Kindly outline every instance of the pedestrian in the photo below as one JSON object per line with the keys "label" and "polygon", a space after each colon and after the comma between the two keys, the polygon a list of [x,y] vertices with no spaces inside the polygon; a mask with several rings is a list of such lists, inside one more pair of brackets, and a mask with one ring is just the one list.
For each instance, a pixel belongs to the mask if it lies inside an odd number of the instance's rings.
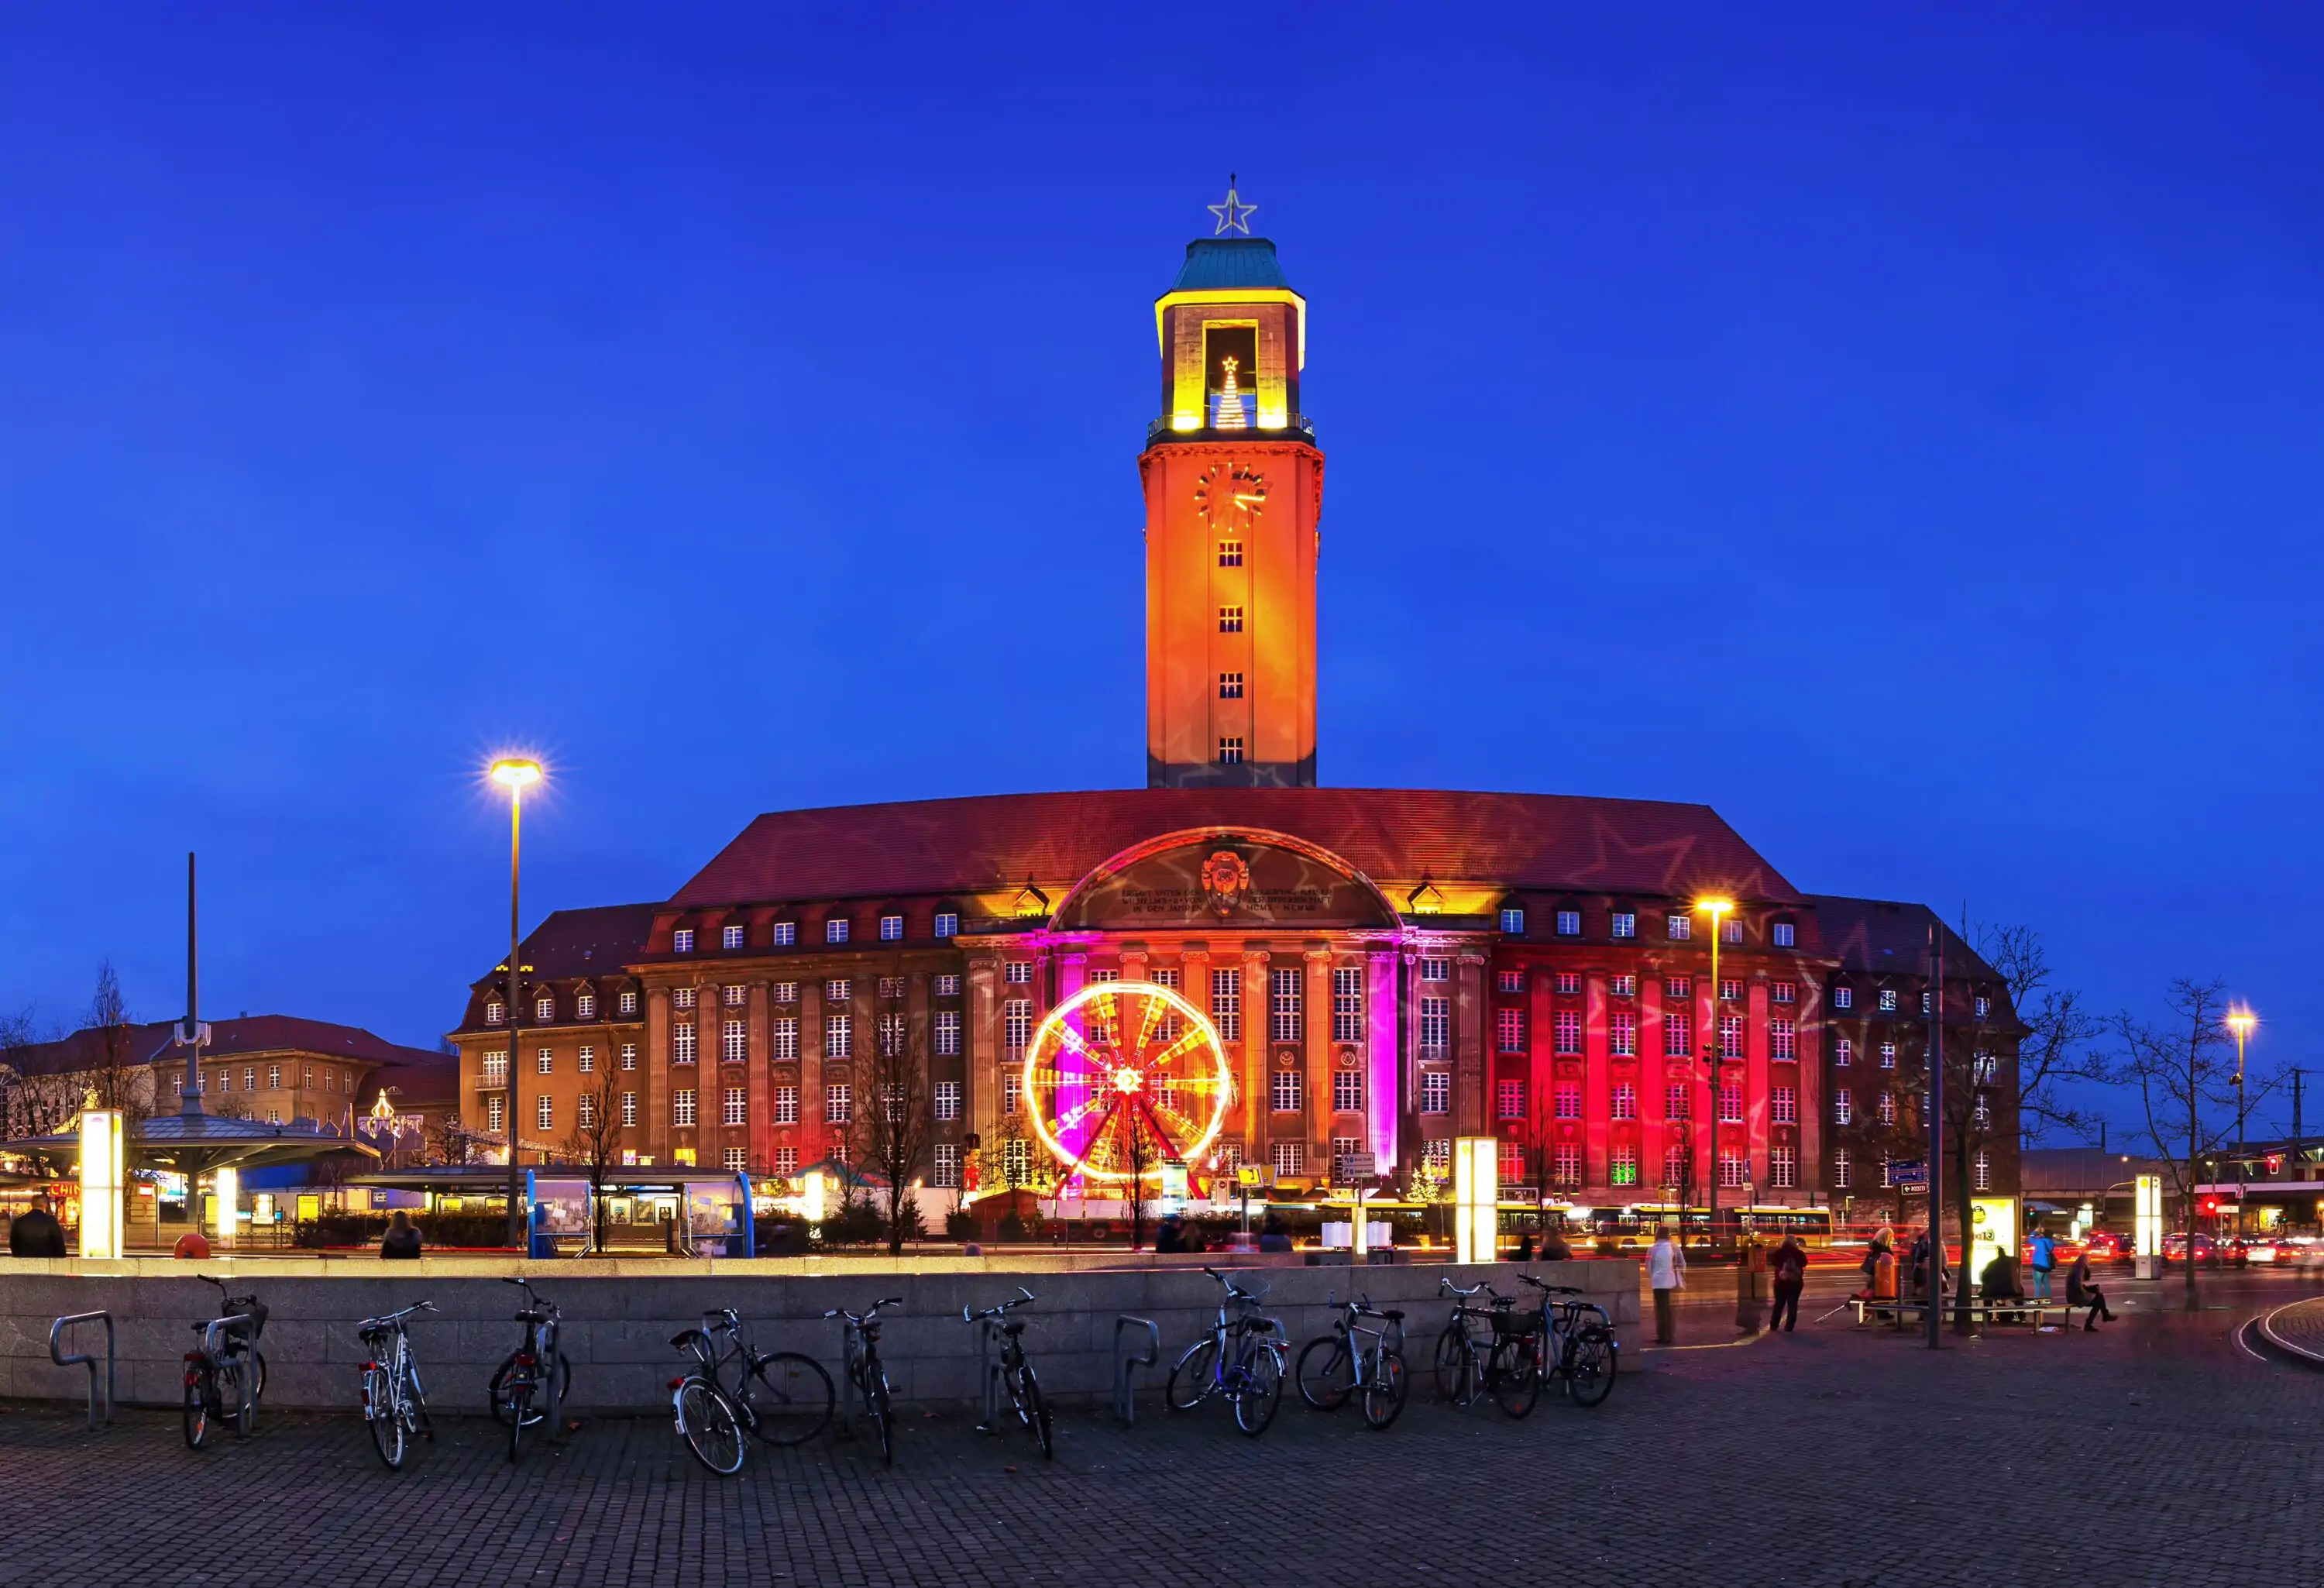
{"label": "pedestrian", "polygon": [[2004,1314],[1994,1311],[1994,1303],[2022,1298],[2023,1293],[2017,1282],[2015,1265],[2011,1253],[1997,1246],[1994,1256],[1980,1272],[1979,1288],[1982,1297],[1987,1304],[1988,1318],[1994,1321],[2017,1321],[2021,1314],[2013,1310]]}
{"label": "pedestrian", "polygon": [[1513,1260],[1519,1262],[1529,1262],[1533,1260],[1535,1253],[1535,1242],[1533,1236],[1529,1232],[1522,1236]]}
{"label": "pedestrian", "polygon": [[1800,1299],[1803,1290],[1807,1262],[1806,1253],[1795,1234],[1787,1234],[1772,1260],[1774,1303],[1767,1331],[1774,1334],[1779,1326],[1785,1332],[1795,1331]]}
{"label": "pedestrian", "polygon": [[1294,1250],[1292,1239],[1279,1214],[1269,1213],[1264,1219],[1257,1250],[1262,1252],[1288,1252]]}
{"label": "pedestrian", "polygon": [[1675,1238],[1675,1221],[1665,1222],[1648,1255],[1648,1279],[1653,1295],[1657,1344],[1668,1345],[1675,1343],[1674,1294],[1684,1288],[1686,1265],[1683,1254]]}
{"label": "pedestrian", "polygon": [[[1896,1295],[1895,1265],[1893,1251],[1895,1238],[1893,1228],[1884,1224],[1876,1232],[1861,1266],[1867,1279],[1863,1295],[1866,1300],[1895,1299]],[[1888,1316],[1885,1310],[1879,1315],[1884,1318]]]}
{"label": "pedestrian", "polygon": [[2100,1288],[2094,1284],[2087,1253],[2079,1251],[2067,1280],[2068,1324],[2070,1327],[2072,1309],[2077,1306],[2087,1306],[2089,1310],[2084,1325],[2085,1332],[2093,1331],[2098,1321],[2115,1321]]}
{"label": "pedestrian", "polygon": [[10,1254],[16,1257],[65,1258],[68,1254],[65,1233],[60,1223],[50,1210],[46,1196],[36,1196],[28,1209],[13,1220],[10,1228]]}
{"label": "pedestrian", "polygon": [[1156,1254],[1176,1254],[1185,1251],[1179,1214],[1172,1214],[1163,1219],[1158,1228],[1154,1245]]}
{"label": "pedestrian", "polygon": [[1929,1264],[1931,1243],[1929,1233],[1924,1229],[1917,1232],[1909,1251],[1908,1264],[1912,1299],[1918,1301],[1928,1300]]}
{"label": "pedestrian", "polygon": [[422,1236],[411,1223],[408,1212],[400,1209],[393,1212],[380,1250],[380,1256],[384,1260],[418,1260],[422,1254]]}
{"label": "pedestrian", "polygon": [[1574,1254],[1562,1231],[1554,1228],[1545,1233],[1538,1255],[1543,1261],[1571,1260]]}
{"label": "pedestrian", "polygon": [[2034,1279],[2033,1299],[2044,1307],[2052,1299],[2052,1276],[2056,1263],[2055,1244],[2046,1231],[2037,1221],[2029,1245],[2029,1260]]}

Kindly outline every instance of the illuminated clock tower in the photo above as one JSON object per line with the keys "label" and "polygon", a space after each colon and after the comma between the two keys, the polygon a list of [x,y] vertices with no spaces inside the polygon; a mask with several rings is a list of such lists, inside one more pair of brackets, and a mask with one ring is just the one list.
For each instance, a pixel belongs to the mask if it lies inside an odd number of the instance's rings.
{"label": "illuminated clock tower", "polygon": [[1162,408],[1139,461],[1147,510],[1148,786],[1249,786],[1311,787],[1316,783],[1315,579],[1323,458],[1298,402],[1305,353],[1305,300],[1287,287],[1270,241],[1248,235],[1250,212],[1231,186],[1213,236],[1190,243],[1176,282],[1155,305],[1162,365]]}

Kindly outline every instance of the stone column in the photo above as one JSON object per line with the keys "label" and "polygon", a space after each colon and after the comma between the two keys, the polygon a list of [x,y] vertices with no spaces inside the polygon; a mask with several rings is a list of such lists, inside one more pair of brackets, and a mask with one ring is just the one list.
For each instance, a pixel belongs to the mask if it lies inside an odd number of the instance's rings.
{"label": "stone column", "polygon": [[[719,1139],[717,1103],[720,1057],[719,1026],[724,1011],[718,987],[698,984],[694,1016],[696,1036],[696,1074],[691,1083],[696,1091],[696,1125],[694,1132],[697,1167],[715,1167],[719,1158],[716,1143]],[[672,1085],[681,1087],[690,1083],[678,1078]]]}
{"label": "stone column", "polygon": [[1246,1097],[1245,1125],[1248,1140],[1259,1146],[1265,1160],[1271,1162],[1271,1052],[1268,1040],[1267,981],[1270,953],[1264,943],[1246,943],[1241,949],[1240,966],[1242,1036],[1240,1073]]}
{"label": "stone column", "polygon": [[1455,1069],[1454,1115],[1459,1134],[1474,1135],[1486,1133],[1489,1117],[1485,1096],[1483,969],[1486,956],[1472,951],[1458,955],[1453,995]]}
{"label": "stone column", "polygon": [[1429,1134],[1429,1118],[1418,1113],[1421,1105],[1416,976],[1416,954],[1406,950],[1399,955],[1401,965],[1400,990],[1396,996],[1396,1041],[1397,1046],[1400,1095],[1398,1117],[1401,1129],[1409,1133],[1415,1163],[1423,1151]]}
{"label": "stone column", "polygon": [[1002,1035],[1000,1021],[1000,959],[990,954],[977,954],[968,957],[964,1007],[964,1071],[965,1077],[965,1116],[975,1131],[991,1139],[997,1132],[1001,1093],[1000,1076]]}
{"label": "stone column", "polygon": [[751,983],[747,1011],[747,1105],[748,1109],[747,1148],[753,1173],[767,1173],[772,1161],[770,1006],[768,983],[761,979]]}
{"label": "stone column", "polygon": [[1603,1188],[1609,1178],[1608,1140],[1609,1105],[1609,994],[1605,973],[1593,970],[1585,978],[1584,1053],[1582,1091],[1583,1117],[1575,1131],[1582,1147],[1582,1187]]}
{"label": "stone column", "polygon": [[[1207,1019],[1210,1011],[1210,983],[1211,964],[1207,942],[1192,938],[1181,944],[1179,967],[1182,996]],[[1250,1152],[1250,1140],[1240,1122],[1243,1116],[1240,1077],[1235,1048],[1228,1048],[1229,1070],[1236,1090],[1225,1102],[1220,1131],[1222,1140],[1241,1137],[1246,1158]]]}
{"label": "stone column", "polygon": [[1373,950],[1365,959],[1364,1064],[1368,1143],[1385,1176],[1403,1168],[1401,1127],[1408,1102],[1398,1062],[1399,1030],[1396,989],[1397,957],[1393,952]]}
{"label": "stone column", "polygon": [[1660,974],[1639,972],[1637,1085],[1639,1094],[1636,1133],[1639,1153],[1638,1181],[1628,1200],[1658,1200],[1649,1194],[1662,1184],[1665,1150],[1676,1140],[1665,1120],[1663,1096],[1668,1084],[1669,1067],[1662,1002],[1663,985]]}
{"label": "stone column", "polygon": [[1754,973],[1746,983],[1746,1002],[1737,1010],[1744,1017],[1745,1073],[1745,1135],[1747,1171],[1763,1201],[1770,1176],[1770,1156],[1767,1149],[1772,1140],[1771,1076],[1767,1031],[1769,985],[1765,973]]}
{"label": "stone column", "polygon": [[673,1017],[669,989],[658,986],[648,990],[643,1061],[643,1095],[641,1099],[647,1153],[658,1166],[671,1163],[669,1144],[670,1088],[669,1059]]}
{"label": "stone column", "polygon": [[1330,1141],[1339,1123],[1333,1094],[1335,1050],[1332,1039],[1332,950],[1327,943],[1311,942],[1303,950],[1304,1054],[1308,1110],[1310,1150],[1323,1173],[1331,1172]]}
{"label": "stone column", "polygon": [[829,1156],[829,1134],[825,1120],[824,1013],[825,1002],[822,978],[804,976],[799,983],[799,1039],[800,1111],[798,1135],[802,1169]]}

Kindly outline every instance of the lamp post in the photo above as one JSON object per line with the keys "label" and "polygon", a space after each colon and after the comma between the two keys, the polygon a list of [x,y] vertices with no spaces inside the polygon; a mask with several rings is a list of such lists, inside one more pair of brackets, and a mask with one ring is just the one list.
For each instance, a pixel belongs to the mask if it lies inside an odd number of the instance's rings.
{"label": "lamp post", "polygon": [[1708,1224],[1713,1251],[1719,1247],[1718,1214],[1720,1165],[1719,1156],[1719,1128],[1723,1086],[1722,1000],[1720,978],[1720,962],[1723,916],[1736,909],[1733,900],[1723,897],[1711,897],[1696,900],[1693,909],[1711,917],[1711,1019],[1706,1039],[1712,1079],[1712,1095],[1711,1100]]}
{"label": "lamp post", "polygon": [[2245,1159],[2246,1127],[2245,1065],[2246,1048],[2249,1032],[2255,1024],[2255,1017],[2246,1006],[2234,1006],[2226,1017],[2226,1023],[2236,1037],[2237,1054],[2235,1085],[2237,1096],[2237,1160],[2238,1194],[2236,1208],[2236,1236],[2243,1235],[2243,1219],[2246,1197],[2246,1167]]}
{"label": "lamp post", "polygon": [[509,1244],[521,1248],[525,1245],[525,1217],[522,1206],[523,1187],[520,1149],[519,1082],[519,1041],[521,998],[521,939],[519,906],[521,809],[523,789],[539,782],[543,775],[539,762],[521,758],[497,759],[489,769],[492,780],[509,790],[511,817],[510,883],[511,945],[507,965],[508,1051],[505,1079],[509,1179],[507,1196]]}

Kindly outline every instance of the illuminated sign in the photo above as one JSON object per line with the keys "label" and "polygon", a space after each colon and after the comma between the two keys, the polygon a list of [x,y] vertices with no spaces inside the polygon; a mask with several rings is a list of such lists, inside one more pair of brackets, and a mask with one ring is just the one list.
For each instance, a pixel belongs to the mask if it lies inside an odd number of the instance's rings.
{"label": "illuminated sign", "polygon": [[123,1114],[117,1110],[85,1108],[80,1116],[80,1184],[79,1255],[84,1258],[118,1259],[124,1256],[124,1186],[125,1168]]}
{"label": "illuminated sign", "polygon": [[1454,1140],[1454,1184],[1456,1260],[1462,1263],[1495,1261],[1498,1245],[1499,1140],[1492,1137],[1463,1137]]}
{"label": "illuminated sign", "polygon": [[2162,1188],[2160,1177],[2153,1175],[2136,1176],[2135,1186],[2135,1256],[2151,1258],[2159,1256],[2162,1249]]}

